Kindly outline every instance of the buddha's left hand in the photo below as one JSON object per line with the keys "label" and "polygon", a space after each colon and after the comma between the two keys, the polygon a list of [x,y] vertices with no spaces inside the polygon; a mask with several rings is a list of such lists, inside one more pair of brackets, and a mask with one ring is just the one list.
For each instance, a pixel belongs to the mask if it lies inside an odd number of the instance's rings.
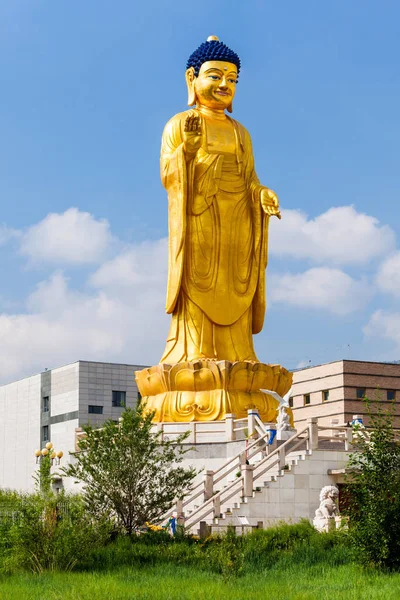
{"label": "buddha's left hand", "polygon": [[279,200],[277,196],[274,191],[266,187],[261,190],[261,204],[264,211],[266,215],[271,216],[276,216],[281,220],[281,214],[279,208]]}

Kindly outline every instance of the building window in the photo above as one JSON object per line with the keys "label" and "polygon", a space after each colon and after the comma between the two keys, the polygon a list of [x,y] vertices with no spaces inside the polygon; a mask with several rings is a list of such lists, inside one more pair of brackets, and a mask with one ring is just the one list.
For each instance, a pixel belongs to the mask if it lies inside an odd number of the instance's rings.
{"label": "building window", "polygon": [[49,440],[49,427],[50,426],[46,425],[42,427],[42,441],[44,442],[48,442]]}
{"label": "building window", "polygon": [[293,408],[294,401],[293,397],[290,397],[289,400],[289,407],[292,408]]}
{"label": "building window", "polygon": [[310,394],[305,394],[303,397],[304,401],[304,405],[309,405],[310,403]]}
{"label": "building window", "polygon": [[125,407],[126,405],[126,392],[124,391],[112,391],[112,406],[115,407]]}
{"label": "building window", "polygon": [[88,408],[88,413],[91,414],[103,414],[103,406],[89,405]]}
{"label": "building window", "polygon": [[366,395],[366,389],[364,388],[357,388],[356,395],[357,399],[364,399]]}
{"label": "building window", "polygon": [[392,401],[395,400],[395,390],[387,390],[387,399],[388,401]]}
{"label": "building window", "polygon": [[43,397],[42,403],[43,401],[42,407],[42,411],[45,412],[49,412],[50,400],[49,396],[45,396],[47,397]]}
{"label": "building window", "polygon": [[329,390],[325,390],[322,392],[322,396],[323,402],[325,402],[329,400]]}

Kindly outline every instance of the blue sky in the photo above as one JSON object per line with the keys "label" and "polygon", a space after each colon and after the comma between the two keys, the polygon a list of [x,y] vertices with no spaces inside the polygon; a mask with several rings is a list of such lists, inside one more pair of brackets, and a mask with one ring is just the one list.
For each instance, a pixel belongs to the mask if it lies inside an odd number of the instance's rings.
{"label": "blue sky", "polygon": [[400,308],[399,199],[400,7],[395,1],[279,2],[265,1],[207,0],[198,5],[181,1],[136,3],[129,0],[87,0],[83,3],[41,0],[5,0],[0,5],[0,68],[2,76],[0,103],[0,270],[3,286],[0,292],[0,333],[2,341],[1,382],[80,358],[156,364],[161,356],[169,320],[163,314],[166,269],[167,199],[158,177],[160,138],[165,121],[186,107],[184,72],[187,56],[212,33],[239,53],[243,64],[233,114],[252,134],[258,175],[263,183],[277,191],[283,210],[283,222],[273,222],[267,278],[269,304],[265,329],[255,340],[259,358],[265,362],[279,362],[290,368],[344,358],[383,360],[400,359]]}

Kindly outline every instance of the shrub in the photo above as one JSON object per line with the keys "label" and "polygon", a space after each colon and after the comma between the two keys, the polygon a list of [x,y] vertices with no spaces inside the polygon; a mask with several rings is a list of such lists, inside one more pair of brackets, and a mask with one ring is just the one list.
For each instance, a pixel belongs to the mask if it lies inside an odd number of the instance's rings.
{"label": "shrub", "polygon": [[164,564],[195,567],[196,569],[220,574],[226,580],[245,573],[258,572],[279,566],[288,567],[300,563],[307,565],[323,564],[327,566],[338,565],[351,562],[352,558],[346,533],[338,532],[321,535],[306,520],[293,526],[285,523],[265,530],[257,530],[248,535],[236,536],[233,530],[222,536],[210,536],[204,540],[189,536],[178,539],[162,532],[151,532],[137,536],[120,536],[111,543],[90,553],[77,567],[82,570],[111,570],[115,565],[136,567],[153,566]]}
{"label": "shrub", "polygon": [[237,537],[236,535],[235,528],[228,528],[226,535],[223,536],[219,543],[215,543],[208,548],[208,554],[214,569],[218,572],[221,573],[225,581],[234,577],[238,576],[242,573],[244,565],[244,549],[246,541],[247,541],[245,537]]}
{"label": "shrub", "polygon": [[71,570],[88,553],[88,549],[101,546],[109,537],[109,527],[107,523],[97,522],[90,519],[85,511],[82,500],[79,496],[55,495],[46,496],[35,494],[23,494],[13,498],[15,511],[14,518],[3,519],[2,530],[2,563],[1,567],[4,572],[11,572],[23,568],[38,572],[45,570]]}
{"label": "shrub", "polygon": [[6,501],[13,510],[8,512],[8,517],[0,521],[0,560],[3,572],[12,572],[22,568],[36,571],[55,570],[105,571],[126,566],[136,568],[166,565],[191,567],[197,570],[221,574],[225,581],[246,573],[262,572],[267,569],[290,568],[298,564],[310,565],[322,564],[329,566],[350,562],[352,558],[348,549],[347,536],[340,532],[323,535],[317,533],[307,520],[294,525],[284,523],[265,530],[257,530],[248,535],[236,536],[233,527],[223,536],[209,536],[205,541],[181,531],[174,537],[163,531],[154,531],[132,536],[119,534],[113,540],[109,534],[110,527],[107,523],[93,522],[85,511],[83,500],[78,496],[52,496],[7,494]]}
{"label": "shrub", "polygon": [[351,454],[348,465],[351,470],[351,483],[348,487],[350,494],[349,510],[350,536],[361,560],[366,563],[391,569],[400,569],[400,444],[396,441],[393,427],[394,405],[387,411],[378,404],[372,414],[370,401],[365,400],[372,429],[368,430],[359,427],[356,431],[357,449]]}

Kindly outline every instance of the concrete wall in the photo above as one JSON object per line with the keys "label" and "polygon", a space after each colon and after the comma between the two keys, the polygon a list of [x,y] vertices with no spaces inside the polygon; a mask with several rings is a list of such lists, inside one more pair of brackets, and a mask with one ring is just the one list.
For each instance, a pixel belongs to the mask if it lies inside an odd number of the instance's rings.
{"label": "concrete wall", "polygon": [[33,489],[34,483],[32,476],[36,468],[34,454],[40,443],[40,423],[41,375],[37,375],[0,387],[0,487],[23,490]]}
{"label": "concrete wall", "polygon": [[[70,460],[69,452],[75,449],[75,429],[89,422],[96,426],[101,426],[107,418],[117,420],[125,408],[112,406],[112,390],[126,392],[126,407],[132,407],[137,403],[138,393],[134,377],[134,371],[142,367],[134,365],[78,361],[46,372],[0,387],[0,487],[25,490],[32,490],[34,486],[32,475],[37,467],[34,455],[35,450],[43,448],[46,442],[43,438],[44,428],[48,428],[49,439],[53,444],[56,451],[63,451],[62,466]],[[103,407],[103,414],[89,414],[89,405],[99,406]],[[43,412],[43,397],[49,397],[49,411]],[[78,489],[67,482],[66,488]]]}
{"label": "concrete wall", "polygon": [[[126,407],[132,407],[136,405],[138,396],[138,392],[134,376],[134,371],[140,368],[132,365],[80,361],[79,384],[79,423],[82,425],[87,423],[96,424],[100,426],[108,419],[118,420],[124,409],[112,406],[112,391],[126,391]],[[89,414],[89,405],[103,407],[103,414]]]}

